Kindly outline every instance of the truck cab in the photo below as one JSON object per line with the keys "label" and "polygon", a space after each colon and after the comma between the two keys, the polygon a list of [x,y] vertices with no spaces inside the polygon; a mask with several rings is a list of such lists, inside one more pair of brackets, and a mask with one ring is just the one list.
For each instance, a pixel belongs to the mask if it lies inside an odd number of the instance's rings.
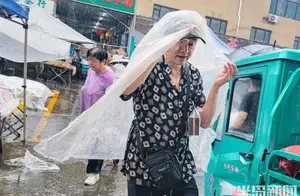
{"label": "truck cab", "polygon": [[281,160],[284,160],[295,165],[300,164],[300,153],[291,152],[283,149],[289,147],[297,147],[300,143],[300,51],[287,49],[283,49],[275,52],[254,56],[235,62],[238,68],[238,73],[235,77],[229,84],[229,89],[225,106],[223,112],[219,117],[213,128],[217,134],[217,138],[213,143],[210,157],[210,161],[205,176],[205,196],[234,195],[272,195],[276,195],[275,192],[279,195],[296,195],[300,195],[300,178],[287,172],[280,167]]}

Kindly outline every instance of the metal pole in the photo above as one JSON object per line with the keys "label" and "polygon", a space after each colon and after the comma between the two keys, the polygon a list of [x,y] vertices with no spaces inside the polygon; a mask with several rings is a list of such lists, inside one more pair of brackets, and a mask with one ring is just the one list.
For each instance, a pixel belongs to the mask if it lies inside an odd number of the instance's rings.
{"label": "metal pole", "polygon": [[1,156],[3,152],[2,145],[2,133],[4,128],[4,124],[6,119],[4,116],[2,119],[0,115],[0,154]]}
{"label": "metal pole", "polygon": [[26,19],[24,26],[23,26],[25,30],[25,34],[24,49],[24,69],[23,76],[24,80],[23,89],[24,89],[23,96],[24,111],[23,115],[23,119],[24,123],[23,130],[24,144],[26,144],[26,124],[27,126],[26,119],[26,114],[27,116],[26,107],[26,89],[27,71],[27,49],[28,31],[28,22]]}
{"label": "metal pole", "polygon": [[235,37],[237,38],[239,33],[240,26],[241,16],[241,12],[243,1],[244,0],[240,0],[239,4],[238,15],[238,20],[236,29],[236,33]]}

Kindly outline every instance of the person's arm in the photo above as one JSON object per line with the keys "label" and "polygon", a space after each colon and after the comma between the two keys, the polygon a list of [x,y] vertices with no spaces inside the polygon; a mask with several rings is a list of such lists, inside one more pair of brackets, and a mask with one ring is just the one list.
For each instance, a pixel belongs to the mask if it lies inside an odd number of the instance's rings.
{"label": "person's arm", "polygon": [[236,74],[237,73],[237,69],[235,65],[230,63],[227,63],[224,67],[224,69],[216,78],[210,91],[205,104],[204,104],[202,112],[200,113],[201,119],[201,127],[204,128],[208,128],[211,124],[212,119],[215,113],[217,97],[218,97],[219,88],[223,85],[230,81]]}
{"label": "person's arm", "polygon": [[145,72],[144,72],[129,86],[123,93],[123,95],[128,96],[132,94],[140,85],[144,83],[144,82],[158,62],[162,59],[160,58],[154,62],[147,68]]}
{"label": "person's arm", "polygon": [[243,123],[246,119],[248,115],[248,113],[244,111],[240,111],[238,114],[238,115],[233,124],[232,128],[237,129],[239,129]]}

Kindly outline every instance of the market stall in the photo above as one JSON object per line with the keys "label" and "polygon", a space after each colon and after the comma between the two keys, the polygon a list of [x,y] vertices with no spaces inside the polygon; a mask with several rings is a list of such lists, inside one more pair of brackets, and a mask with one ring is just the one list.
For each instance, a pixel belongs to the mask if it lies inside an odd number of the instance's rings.
{"label": "market stall", "polygon": [[48,78],[48,71],[46,76],[47,80],[47,81],[51,81],[57,78],[58,78],[65,84],[67,84],[67,83],[63,77],[61,76],[64,74],[68,72],[69,76],[69,80],[68,84],[70,84],[71,84],[71,76],[76,74],[76,67],[71,65],[69,62],[63,61],[49,61],[47,62],[43,62],[41,63],[47,66],[48,66],[54,75],[55,76],[49,79]]}
{"label": "market stall", "polygon": [[[23,93],[19,96],[23,96],[23,118],[22,120],[24,124],[23,129],[24,143],[26,140],[26,113],[28,92],[26,92],[27,86],[27,62],[39,62],[56,60],[69,58],[69,53],[71,44],[61,39],[58,39],[50,35],[39,30],[38,26],[30,27],[29,7],[21,5],[14,1],[0,0],[0,26],[6,28],[0,28],[0,56],[11,61],[19,63],[24,63],[23,74],[23,80],[22,84],[18,83],[18,90],[23,87]],[[8,89],[14,88],[13,83],[7,83]],[[14,78],[14,79],[19,81],[18,78]]]}
{"label": "market stall", "polygon": [[[1,0],[0,3],[0,16],[15,23],[20,25],[25,29],[24,44],[24,56],[23,54],[24,60],[24,79],[23,83],[24,95],[26,95],[26,88],[27,68],[27,53],[28,23],[29,7],[20,5],[14,1],[7,1]],[[25,107],[24,108],[24,136],[24,142],[26,139],[26,96],[24,96],[24,98],[23,102]],[[21,20],[22,21],[15,20],[13,20],[17,18]],[[0,28],[3,29],[5,28]],[[1,140],[2,142],[2,137]]]}
{"label": "market stall", "polygon": [[45,12],[38,6],[31,5],[31,10],[29,16],[30,20],[28,22],[30,29],[46,34],[55,38],[63,40],[72,43],[90,44],[94,44],[94,41],[91,40],[82,35],[78,32],[73,29],[50,14]]}
{"label": "market stall", "polygon": [[128,47],[130,42],[131,32],[131,28],[134,22],[135,4],[135,0],[131,1],[131,3],[127,3],[130,1],[125,1],[122,3],[116,3],[113,1],[105,1],[83,0],[65,0],[63,1],[57,1],[57,5],[56,14],[58,18],[66,24],[70,26],[83,35],[92,40],[96,42],[98,46],[104,47],[104,48],[109,51],[113,49],[123,48],[128,54]]}
{"label": "market stall", "polygon": [[[53,37],[49,35],[35,30],[28,26],[28,38],[26,42],[26,58],[27,62],[38,62],[54,60],[63,59],[67,59],[69,56],[69,52],[71,44],[67,42]],[[23,55],[25,51],[24,48],[25,43],[24,38],[25,34],[22,28],[22,26],[2,18],[0,18],[0,26],[6,28],[0,28],[0,56],[13,62],[22,63],[24,62],[24,57]]]}
{"label": "market stall", "polygon": [[[16,112],[24,113],[25,108],[23,102],[23,98],[24,96],[22,86],[23,81],[22,78],[10,76],[0,75],[0,112],[2,123],[3,123],[1,127],[3,132],[7,132],[6,136],[15,135],[14,140],[18,139],[22,135],[18,132],[22,129],[24,129],[24,119],[19,117]],[[37,110],[48,110],[45,106],[46,102],[48,98],[54,96],[50,89],[46,86],[38,82],[30,80],[27,80],[26,101],[27,99],[26,107],[30,109]],[[9,120],[5,117],[10,116]]]}

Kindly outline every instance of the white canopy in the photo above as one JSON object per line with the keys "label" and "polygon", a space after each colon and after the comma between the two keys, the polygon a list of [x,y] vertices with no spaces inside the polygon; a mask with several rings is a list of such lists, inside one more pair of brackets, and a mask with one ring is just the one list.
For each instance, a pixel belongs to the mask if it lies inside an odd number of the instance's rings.
{"label": "white canopy", "polygon": [[[28,62],[37,62],[54,60],[63,59],[67,59],[69,56],[70,46],[71,44],[62,40],[60,40],[50,36],[50,35],[32,30],[29,26],[28,33]],[[20,63],[24,61],[24,41],[25,33],[23,27],[20,25],[7,20],[3,18],[0,18],[0,56],[9,60]]]}
{"label": "white canopy", "polygon": [[31,8],[29,16],[29,28],[33,30],[45,33],[53,37],[61,39],[69,42],[84,43],[95,43],[79,33],[67,25],[62,22],[51,15],[43,11],[40,7],[36,6],[35,6]]}

